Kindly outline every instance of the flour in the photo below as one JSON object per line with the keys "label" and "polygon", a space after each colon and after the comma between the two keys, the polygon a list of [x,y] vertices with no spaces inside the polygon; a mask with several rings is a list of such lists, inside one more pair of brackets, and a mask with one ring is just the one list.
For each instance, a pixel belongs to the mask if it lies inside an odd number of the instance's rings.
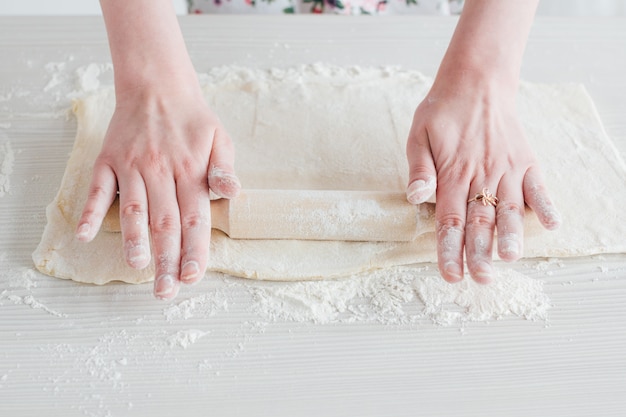
{"label": "flour", "polygon": [[13,294],[9,294],[7,290],[3,290],[0,294],[0,300],[5,299],[11,302],[16,305],[24,305],[28,306],[33,309],[39,309],[51,315],[61,318],[67,317],[67,315],[63,313],[59,312],[48,307],[40,301],[36,299],[31,295],[20,296]]}
{"label": "flour", "polygon": [[6,141],[0,145],[0,197],[2,197],[6,194],[10,192],[11,185],[10,182],[10,178],[13,171],[13,166],[15,159],[15,155],[10,142]]}
{"label": "flour", "polygon": [[[44,101],[52,101],[56,106],[61,105],[66,107],[57,113],[50,113],[44,114],[50,117],[58,117],[60,114],[67,115],[67,107],[73,99],[84,96],[85,94],[100,88],[100,78],[108,79],[108,77],[112,72],[112,63],[91,63],[87,65],[80,66],[73,71],[71,64],[74,60],[74,56],[68,56],[66,61],[53,62],[49,62],[44,65],[44,70],[49,78],[42,91],[46,95],[34,97],[33,99]],[[106,74],[107,77],[101,77]]]}
{"label": "flour", "polygon": [[[260,333],[269,323],[282,322],[327,324],[338,323],[377,323],[389,325],[403,325],[429,322],[439,326],[460,326],[468,322],[485,322],[510,317],[516,317],[529,320],[547,320],[551,302],[543,287],[543,281],[529,277],[510,269],[496,268],[493,283],[488,285],[478,284],[467,276],[461,283],[450,284],[441,279],[436,269],[430,265],[396,267],[348,277],[337,280],[307,281],[288,283],[250,281],[217,276],[212,276],[205,279],[223,280],[227,289],[214,289],[164,308],[163,314],[167,323],[180,323],[193,319],[205,319],[224,313],[236,313],[237,305],[231,306],[232,289],[248,295],[252,301],[243,303],[255,319],[249,323],[254,333]],[[167,336],[168,346],[186,348],[205,336],[207,332],[195,329],[184,329]]]}
{"label": "flour", "polygon": [[51,309],[41,302],[33,297],[32,295],[27,295],[22,297],[21,298],[21,302],[26,305],[34,309],[41,309],[47,313],[57,317],[63,318],[68,316],[66,314],[58,312],[58,311]]}
{"label": "flour", "polygon": [[138,337],[134,334],[130,334],[125,330],[106,333],[97,339],[96,343],[92,345],[81,345],[77,343],[57,343],[44,345],[39,349],[41,353],[51,358],[50,367],[54,369],[57,363],[64,363],[63,369],[58,369],[56,375],[37,382],[43,385],[43,391],[65,395],[69,392],[76,393],[73,384],[77,381],[89,380],[89,389],[79,392],[79,400],[75,406],[82,414],[91,416],[112,415],[105,407],[106,392],[114,392],[118,407],[130,409],[132,405],[124,377],[124,370],[128,364],[128,360],[124,357],[120,358],[114,354],[121,349],[128,350],[131,343]]}
{"label": "flour", "polygon": [[56,87],[62,85],[66,81],[67,77],[65,73],[65,70],[67,66],[67,62],[50,62],[45,64],[44,68],[51,78],[50,79],[43,89],[44,92],[47,92]]}
{"label": "flour", "polygon": [[[9,270],[6,274],[2,274],[3,281],[5,281],[8,287],[12,289],[17,289],[22,288],[29,291],[34,288],[37,288],[38,285],[36,280],[37,278],[37,272],[31,268],[22,267],[13,270]],[[2,254],[0,257],[0,262],[4,262],[6,258],[6,254]]]}
{"label": "flour", "polygon": [[193,317],[198,313],[205,317],[210,317],[215,315],[221,311],[228,311],[228,303],[225,294],[221,291],[218,290],[210,292],[179,302],[164,309],[163,314],[168,322],[172,322],[178,319],[186,320]]}
{"label": "flour", "polygon": [[387,324],[406,324],[426,320],[442,326],[458,325],[466,322],[495,320],[509,316],[514,316],[532,320],[545,320],[551,304],[549,298],[543,291],[543,282],[523,275],[512,270],[497,269],[493,284],[481,286],[468,277],[458,284],[450,284],[441,279],[436,270],[426,266],[422,267],[397,267],[334,281],[317,281],[260,285],[254,284],[247,285],[255,302],[250,308],[257,314],[271,321],[311,322],[318,323],[375,322]]}
{"label": "flour", "polygon": [[173,347],[177,346],[186,349],[195,343],[201,338],[210,333],[195,329],[188,329],[179,331],[172,335],[168,339],[169,347]]}
{"label": "flour", "polygon": [[88,92],[96,90],[100,85],[99,77],[102,71],[108,69],[106,65],[101,68],[101,66],[94,63],[88,65],[83,67],[79,67],[76,72],[77,78],[77,86],[80,91],[84,92]]}
{"label": "flour", "polygon": [[[6,287],[0,291],[0,307],[7,301],[15,305],[22,305],[27,306],[33,309],[40,310],[55,317],[64,318],[68,315],[50,308],[41,301],[33,296],[33,289],[38,288],[37,279],[38,273],[31,268],[22,267],[3,271],[0,275],[0,282]],[[0,262],[4,262],[7,254],[3,253],[0,256]]]}

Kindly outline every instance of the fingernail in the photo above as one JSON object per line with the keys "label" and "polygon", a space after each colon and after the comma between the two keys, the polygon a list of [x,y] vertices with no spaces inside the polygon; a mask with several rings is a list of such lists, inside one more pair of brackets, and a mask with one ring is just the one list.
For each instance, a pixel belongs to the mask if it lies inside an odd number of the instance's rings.
{"label": "fingernail", "polygon": [[159,276],[156,280],[154,293],[157,298],[162,299],[169,299],[176,295],[177,286],[175,284],[175,280],[173,276],[168,274]]}
{"label": "fingernail", "polygon": [[475,278],[479,278],[481,283],[485,283],[489,282],[492,278],[493,274],[493,267],[488,263],[484,261],[480,261],[477,266],[475,274]]}
{"label": "fingernail", "polygon": [[217,196],[225,198],[233,198],[237,196],[241,188],[241,184],[239,180],[236,176],[217,167],[213,167],[209,174],[209,182],[212,186],[211,189]]}
{"label": "fingernail", "polygon": [[436,187],[436,178],[433,176],[428,176],[426,181],[421,179],[412,182],[409,186],[406,191],[407,199],[411,204],[418,204],[422,203],[428,199],[435,191]]}
{"label": "fingernail", "polygon": [[550,230],[554,230],[558,228],[561,224],[562,222],[562,217],[560,213],[556,208],[552,207],[546,214],[547,214],[546,222],[546,227]]}
{"label": "fingernail", "polygon": [[199,271],[199,264],[195,261],[188,261],[182,265],[182,269],[181,276],[181,280],[188,283],[194,282],[198,275]]}
{"label": "fingernail", "polygon": [[456,262],[450,261],[444,265],[444,271],[449,278],[454,282],[457,282],[462,280],[462,272],[461,268]]}
{"label": "fingernail", "polygon": [[89,238],[89,233],[91,229],[91,227],[89,223],[82,223],[78,228],[76,233],[76,237],[81,240],[84,240]]}
{"label": "fingernail", "polygon": [[520,250],[520,246],[518,240],[512,237],[502,237],[499,242],[499,247],[502,254],[517,256]]}
{"label": "fingernail", "polygon": [[145,245],[141,244],[134,244],[130,242],[127,242],[126,254],[126,258],[128,262],[132,267],[141,269],[145,267],[150,258],[149,254]]}

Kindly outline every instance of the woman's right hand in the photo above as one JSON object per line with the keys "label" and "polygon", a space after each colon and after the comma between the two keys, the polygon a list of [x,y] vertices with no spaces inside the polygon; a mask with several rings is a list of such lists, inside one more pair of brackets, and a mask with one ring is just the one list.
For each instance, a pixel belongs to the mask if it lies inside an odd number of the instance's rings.
{"label": "woman's right hand", "polygon": [[179,283],[194,283],[202,277],[208,263],[211,227],[209,189],[222,198],[232,198],[239,192],[240,184],[234,173],[234,150],[231,140],[218,119],[207,106],[198,88],[187,92],[179,85],[171,90],[159,86],[150,90],[132,91],[117,98],[117,106],[106,134],[101,152],[95,163],[88,197],[76,233],[79,240],[88,241],[94,238],[119,189],[121,227],[126,261],[132,268],[143,269],[150,263],[150,239],[155,263],[154,296],[165,299],[173,298],[178,292]]}
{"label": "woman's right hand", "polygon": [[180,282],[194,283],[203,276],[208,261],[211,228],[209,190],[224,198],[235,197],[241,187],[234,173],[234,152],[231,140],[220,122],[206,104],[170,0],[136,0],[130,1],[100,0],[108,35],[115,76],[116,108],[104,140],[103,147],[95,163],[88,198],[76,231],[77,238],[87,242],[95,237],[109,208],[119,191],[121,225],[125,257],[128,264],[135,268],[146,268],[153,254],[155,266],[154,294],[159,298],[171,299],[177,294]]}

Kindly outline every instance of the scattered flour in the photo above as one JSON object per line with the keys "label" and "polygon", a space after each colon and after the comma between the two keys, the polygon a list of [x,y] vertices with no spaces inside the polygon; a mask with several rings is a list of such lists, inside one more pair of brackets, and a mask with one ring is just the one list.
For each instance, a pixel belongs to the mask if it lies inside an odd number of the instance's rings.
{"label": "scattered flour", "polygon": [[[60,115],[66,115],[67,110],[70,106],[71,100],[97,89],[100,85],[100,78],[104,75],[109,76],[112,72],[112,63],[91,63],[74,69],[70,63],[75,60],[71,55],[66,61],[54,62],[47,62],[43,68],[47,78],[47,82],[41,91],[43,95],[35,94],[34,99],[50,102],[58,112],[47,114],[51,117],[57,117]],[[61,113],[59,106],[66,107]],[[11,91],[11,97],[17,94]],[[0,95],[0,103],[4,98]]]}
{"label": "scattered flour", "polygon": [[186,349],[200,339],[209,333],[196,329],[187,329],[185,330],[181,330],[171,335],[168,339],[169,346],[172,347],[178,346]]}
{"label": "scattered flour", "polygon": [[212,317],[220,311],[228,311],[228,304],[227,299],[221,291],[217,290],[216,291],[199,295],[170,306],[164,309],[163,312],[168,322],[172,322],[177,319],[183,319],[185,320],[194,317],[196,313],[200,313],[204,317]]}
{"label": "scattered flour", "polygon": [[[218,273],[206,279],[221,280],[214,287],[163,308],[162,313],[125,328],[110,331],[111,319],[100,323],[101,328],[91,328],[83,334],[40,345],[37,352],[49,358],[49,366],[33,379],[48,394],[66,396],[76,395],[76,409],[86,415],[125,415],[132,408],[134,375],[157,363],[169,368],[174,376],[178,367],[188,365],[184,351],[191,350],[193,355],[201,355],[195,367],[202,377],[190,384],[193,389],[205,389],[207,379],[226,375],[229,361],[237,360],[274,323],[381,323],[387,325],[412,325],[425,322],[438,326],[460,326],[469,321],[487,321],[507,317],[518,317],[533,320],[546,320],[550,302],[543,290],[543,282],[509,270],[497,270],[497,278],[492,285],[480,286],[468,278],[459,284],[448,284],[440,278],[433,266],[409,266],[381,270],[340,280],[289,282],[261,282],[226,277]],[[6,301],[36,308],[64,319],[57,322],[62,328],[82,324],[81,316],[58,313],[37,301],[38,292],[46,288],[36,271],[28,268],[16,268],[0,274],[0,310]],[[236,316],[243,311],[250,313],[244,322],[224,327],[224,315]],[[0,371],[0,388],[11,382],[11,370]],[[76,394],[75,389],[77,383],[88,384],[89,389]],[[215,350],[219,353],[204,354],[203,345]],[[0,263],[6,259],[6,254],[0,254]],[[211,325],[207,322],[215,316],[217,320]],[[117,399],[115,403],[110,402],[112,395]]]}
{"label": "scattered flour", "polygon": [[254,300],[252,310],[260,316],[273,321],[282,320],[300,322],[329,323],[348,322],[379,322],[389,324],[407,324],[426,319],[440,325],[447,326],[473,321],[488,321],[510,316],[522,317],[529,320],[547,319],[547,312],[551,305],[548,297],[543,291],[543,282],[523,275],[512,270],[497,270],[497,277],[491,285],[478,285],[469,276],[459,284],[448,284],[433,270],[428,267],[397,267],[371,273],[367,275],[332,281],[315,281],[288,283],[247,284]]}
{"label": "scattered flour", "polygon": [[77,80],[77,86],[79,91],[88,92],[96,90],[100,85],[99,77],[103,69],[105,70],[109,67],[105,66],[101,69],[100,65],[93,63],[86,66],[80,67],[76,70]]}
{"label": "scattered flour", "polygon": [[[496,269],[496,278],[491,285],[480,285],[468,277],[458,284],[449,284],[442,279],[434,268],[427,266],[405,266],[386,269],[336,280],[321,281],[271,282],[224,278],[228,286],[243,289],[252,300],[248,309],[257,317],[253,324],[257,330],[265,327],[268,323],[281,321],[292,322],[335,323],[376,322],[386,324],[410,324],[425,320],[441,326],[461,325],[466,322],[497,320],[509,316],[533,320],[546,320],[552,303],[543,289],[543,281],[531,278],[509,269]],[[194,318],[206,319],[229,311],[229,296],[224,289],[214,289],[163,308],[163,315],[167,323],[178,323]],[[33,290],[38,288],[38,273],[30,267],[7,270],[0,278],[5,287],[0,293],[0,307],[3,300],[41,310],[53,316],[64,318],[68,316],[49,307],[33,296]],[[168,345],[186,348],[209,333],[194,329],[186,329],[166,337]],[[0,253],[0,262],[6,256]]]}
{"label": "scattered flour", "polygon": [[31,295],[26,295],[22,296],[14,294],[9,293],[7,290],[3,290],[0,294],[0,302],[4,299],[9,301],[16,305],[24,305],[28,306],[33,309],[39,309],[51,315],[58,317],[63,318],[67,317],[67,314],[62,313],[52,309],[48,307],[40,301],[35,298]]}
{"label": "scattered flour", "polygon": [[15,158],[15,154],[11,147],[11,144],[8,140],[0,145],[0,197],[2,197],[10,191],[10,177],[13,171],[13,166]]}
{"label": "scattered flour", "polygon": [[545,272],[549,272],[555,269],[565,267],[565,263],[561,259],[557,258],[546,258],[545,260],[539,261],[534,264],[534,268],[538,271]]}
{"label": "scattered flour", "polygon": [[50,62],[44,65],[44,69],[51,77],[47,84],[44,86],[43,91],[47,92],[56,87],[63,84],[66,80],[64,72],[68,64],[64,62]]}
{"label": "scattered flour", "polygon": [[[8,295],[6,298],[11,301],[15,304],[23,304],[28,306],[34,309],[40,309],[51,315],[62,318],[67,317],[67,315],[51,309],[31,295],[20,296],[14,295]],[[2,296],[0,293],[0,297]]]}
{"label": "scattered flour", "polygon": [[[15,305],[24,305],[34,309],[41,310],[51,315],[61,318],[67,317],[67,315],[50,308],[39,300],[33,296],[32,290],[38,286],[37,281],[38,272],[31,268],[24,267],[9,269],[0,273],[0,282],[4,287],[0,292],[0,307],[5,299]],[[3,253],[0,256],[0,262],[4,262],[7,254]]]}
{"label": "scattered flour", "polygon": [[[20,267],[2,274],[3,281],[6,282],[8,288],[22,288],[29,291],[33,288],[35,288],[38,286],[37,281],[37,276],[38,272],[31,268],[24,267]],[[6,254],[2,254],[0,257],[0,263],[6,259]]]}
{"label": "scattered flour", "polygon": [[[51,359],[48,373],[37,376],[37,382],[42,385],[43,391],[66,396],[70,393],[78,396],[75,407],[81,415],[90,416],[105,416],[118,415],[110,410],[111,406],[107,399],[111,392],[115,398],[115,409],[130,409],[132,405],[124,377],[124,370],[129,364],[128,358],[116,356],[120,350],[132,351],[132,345],[137,335],[128,333],[126,330],[104,333],[94,344],[82,345],[78,343],[52,343],[41,346],[38,351]],[[89,381],[88,388],[76,392],[75,384]]]}

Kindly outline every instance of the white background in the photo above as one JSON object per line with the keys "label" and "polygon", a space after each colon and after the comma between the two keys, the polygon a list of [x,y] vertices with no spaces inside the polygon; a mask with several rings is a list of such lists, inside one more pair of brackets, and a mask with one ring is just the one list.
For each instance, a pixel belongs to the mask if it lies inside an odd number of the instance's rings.
{"label": "white background", "polygon": [[[98,0],[0,0],[0,15],[87,15],[100,14],[100,8]],[[565,16],[626,16],[626,0],[541,0],[537,14],[542,15]],[[186,14],[186,0],[173,0],[176,10],[178,14]]]}

